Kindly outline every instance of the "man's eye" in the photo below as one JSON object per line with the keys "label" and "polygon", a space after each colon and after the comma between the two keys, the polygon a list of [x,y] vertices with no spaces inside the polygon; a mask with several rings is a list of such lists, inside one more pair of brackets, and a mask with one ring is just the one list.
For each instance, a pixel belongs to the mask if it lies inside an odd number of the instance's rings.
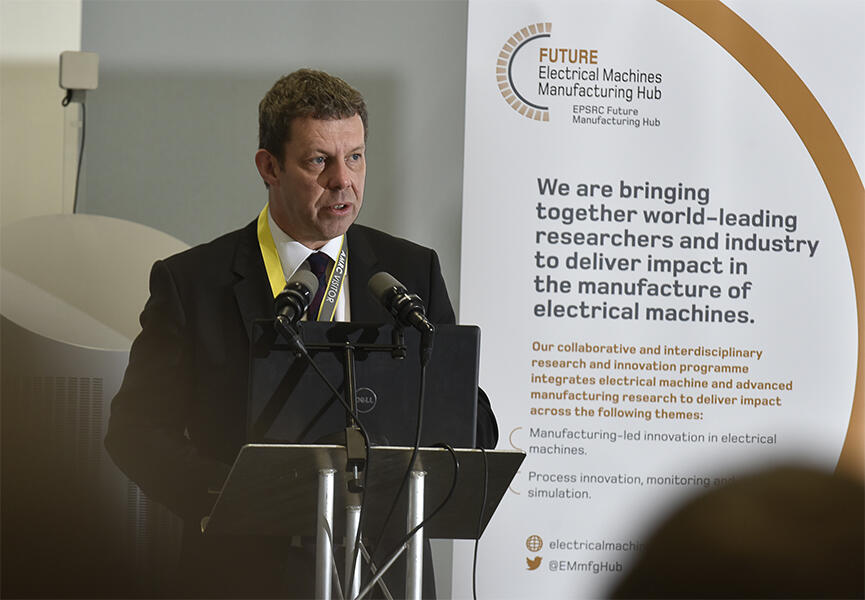
{"label": "man's eye", "polygon": [[356,161],[357,161],[361,160],[362,156],[363,155],[359,153],[355,153],[350,156],[351,160]]}
{"label": "man's eye", "polygon": [[320,165],[325,163],[325,157],[320,156],[312,159],[311,161],[313,164]]}

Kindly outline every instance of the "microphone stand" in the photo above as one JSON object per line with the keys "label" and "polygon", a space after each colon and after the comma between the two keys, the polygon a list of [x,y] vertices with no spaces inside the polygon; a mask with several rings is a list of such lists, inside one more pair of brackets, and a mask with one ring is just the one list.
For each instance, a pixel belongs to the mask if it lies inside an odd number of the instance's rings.
{"label": "microphone stand", "polygon": [[355,361],[355,346],[346,341],[344,345],[345,371],[345,382],[349,406],[349,410],[346,412],[345,445],[347,453],[347,461],[346,470],[352,473],[353,477],[348,483],[348,490],[353,493],[359,493],[363,491],[363,487],[360,481],[359,472],[365,470],[367,450],[366,443],[356,420],[357,408],[357,391]]}
{"label": "microphone stand", "polygon": [[[329,388],[339,396],[338,392],[309,354],[307,350],[323,350],[335,353],[342,353],[344,358],[345,391],[348,397],[348,402],[343,398],[342,404],[346,410],[346,426],[344,432],[344,439],[347,456],[346,471],[352,475],[347,484],[350,493],[346,495],[346,539],[345,585],[347,598],[355,598],[360,590],[360,532],[362,516],[361,505],[357,505],[357,495],[365,491],[360,475],[368,468],[368,451],[367,440],[356,418],[357,414],[356,351],[379,352],[389,352],[393,358],[399,360],[405,358],[407,350],[402,326],[398,324],[392,331],[392,344],[374,344],[345,342],[335,343],[304,344],[298,332],[287,318],[279,315],[275,320],[276,329],[285,336],[289,345],[298,356],[303,356]],[[330,560],[319,546],[323,544],[328,535],[319,535],[316,544],[316,583],[317,589],[329,589],[330,571]],[[331,489],[319,489],[320,500],[332,497],[333,475],[319,483]],[[332,522],[317,529],[332,529]],[[318,573],[321,568],[327,573]],[[380,580],[379,585],[385,586],[384,582]]]}

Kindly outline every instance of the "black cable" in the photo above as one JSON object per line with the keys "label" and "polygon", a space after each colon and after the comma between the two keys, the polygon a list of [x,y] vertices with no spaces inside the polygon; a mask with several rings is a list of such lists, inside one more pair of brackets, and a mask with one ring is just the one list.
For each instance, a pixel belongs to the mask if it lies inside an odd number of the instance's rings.
{"label": "black cable", "polygon": [[[430,513],[416,526],[409,531],[398,543],[394,551],[381,563],[386,565],[391,561],[394,556],[403,551],[404,547],[412,537],[443,509],[444,507],[452,498],[458,482],[460,467],[459,459],[455,451],[450,445],[441,443],[435,445],[447,450],[451,456],[454,467],[453,477],[450,489],[442,501],[438,504],[434,510]],[[369,561],[372,567],[378,571],[371,555]]]}
{"label": "black cable", "polygon": [[454,449],[450,445],[444,444],[437,444],[437,446],[446,449],[450,454],[452,458],[454,466],[454,474],[452,480],[451,486],[445,497],[434,510],[430,513],[416,526],[407,533],[404,536],[397,545],[397,551],[410,540],[413,535],[422,528],[449,502],[452,497],[457,485],[460,466],[459,460]]}
{"label": "black cable", "polygon": [[303,355],[319,376],[340,402],[348,414],[350,414],[364,437],[367,462],[369,457],[369,437],[367,432],[360,421],[355,411],[353,411],[340,392],[335,388],[321,369],[314,361],[304,346],[301,345],[295,348],[299,353]]}
{"label": "black cable", "polygon": [[[370,443],[368,433],[360,421],[358,416],[341,394],[332,384],[320,368],[311,357],[302,343],[294,345],[295,350],[301,354],[313,368],[325,384],[330,389],[353,419],[364,438],[365,456],[365,467],[363,471],[362,496],[360,512],[358,523],[358,529],[355,540],[355,545],[349,582],[353,580],[359,549],[360,539],[364,521],[367,496],[367,479],[370,469]],[[281,330],[289,329],[289,326],[276,321]],[[292,330],[285,332],[291,337],[296,337],[296,332]],[[290,336],[293,332],[295,336]]]}
{"label": "black cable", "polygon": [[477,560],[479,540],[482,534],[484,515],[487,501],[488,475],[488,463],[486,451],[483,447],[479,447],[482,454],[484,468],[483,485],[483,491],[477,531],[477,536],[475,540],[474,549],[472,575],[472,583],[473,599],[477,600],[476,582],[477,578]]}
{"label": "black cable", "polygon": [[422,363],[420,374],[420,389],[419,394],[415,441],[409,463],[400,485],[387,514],[375,543],[369,549],[369,553],[372,561],[375,551],[380,544],[386,530],[386,527],[398,503],[400,497],[409,479],[418,454],[421,440],[425,394],[426,365]]}
{"label": "black cable", "polygon": [[[368,550],[371,573],[375,566],[374,555],[382,540],[387,528],[388,523],[393,514],[402,493],[409,479],[418,454],[422,436],[425,395],[426,368],[431,356],[432,342],[432,334],[425,333],[421,343],[420,365],[421,367],[420,374],[418,408],[415,439],[409,463],[403,478],[382,525],[380,532],[374,543],[370,545]],[[356,541],[355,552],[352,564],[352,569],[356,563],[356,555],[359,545]],[[361,529],[357,530],[360,534]]]}
{"label": "black cable", "polygon": [[363,491],[358,522],[358,527],[355,538],[354,549],[352,559],[352,565],[347,587],[347,592],[351,590],[351,582],[353,581],[360,548],[361,539],[366,512],[366,504],[367,496],[366,492],[367,486],[367,479],[369,471],[370,459],[369,445],[367,439],[366,467],[364,470],[362,487]]}
{"label": "black cable", "polygon": [[86,127],[86,108],[85,103],[81,102],[81,130],[79,155],[77,168],[74,197],[73,206],[73,214],[77,213],[77,209],[79,194],[79,187],[80,177],[83,160],[83,154],[85,141]]}
{"label": "black cable", "polygon": [[[79,184],[82,164],[86,130],[86,107],[84,102],[81,102],[81,130],[79,151],[73,205],[73,214],[77,213],[77,208],[79,192]],[[73,94],[73,90],[67,90],[67,93],[61,103],[65,107],[69,105]]]}

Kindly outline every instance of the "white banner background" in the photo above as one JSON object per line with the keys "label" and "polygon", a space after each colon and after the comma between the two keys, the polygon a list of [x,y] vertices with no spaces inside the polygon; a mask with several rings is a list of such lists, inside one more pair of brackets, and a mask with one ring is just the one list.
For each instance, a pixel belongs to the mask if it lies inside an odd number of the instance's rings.
{"label": "white banner background", "polygon": [[[747,470],[794,459],[831,470],[837,462],[849,421],[857,366],[857,316],[850,260],[835,208],[815,164],[790,122],[758,82],[716,42],[671,9],[653,1],[505,2],[470,0],[460,320],[483,328],[481,384],[491,397],[500,427],[500,447],[526,450],[527,459],[481,541],[478,566],[479,598],[600,597],[628,566],[650,525],[688,496]],[[790,63],[826,111],[862,174],[865,91],[864,12],[862,2],[727,2]],[[513,33],[535,23],[551,23],[549,36],[529,40],[516,52],[505,49],[513,87],[531,104],[548,107],[549,121],[526,118],[505,101],[496,78],[496,60]],[[453,597],[471,596],[471,544],[456,543]],[[580,282],[636,282],[645,277],[642,292],[635,295],[579,291]],[[650,296],[650,284],[672,284],[704,284],[702,297]],[[558,62],[541,48],[595,50],[596,64]],[[728,237],[750,244],[757,240],[779,240],[780,252],[727,248]],[[542,66],[581,78],[594,69],[600,80],[544,78]],[[660,198],[635,197],[634,186],[662,187]],[[562,235],[611,234],[573,244]],[[645,81],[603,81],[605,71]],[[755,222],[757,215],[780,218],[774,227]],[[707,239],[718,248],[682,248]],[[683,188],[694,188],[697,199],[679,199]],[[671,264],[680,261],[681,273],[658,272]],[[619,97],[597,97],[596,84]],[[564,317],[547,314],[554,305],[563,305]],[[648,223],[653,215],[679,223]],[[561,85],[562,96],[541,89]],[[748,389],[755,382],[779,389]],[[704,314],[721,310],[721,322]],[[757,406],[745,405],[745,397],[758,398]]]}

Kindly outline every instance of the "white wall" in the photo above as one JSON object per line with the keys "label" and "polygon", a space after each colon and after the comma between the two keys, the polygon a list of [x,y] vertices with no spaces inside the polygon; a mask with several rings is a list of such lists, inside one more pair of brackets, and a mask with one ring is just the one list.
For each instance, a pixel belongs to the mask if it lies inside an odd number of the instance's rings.
{"label": "white wall", "polygon": [[81,0],[3,0],[0,4],[0,141],[0,225],[26,217],[71,211],[71,192],[67,191],[64,201],[64,153],[69,148],[66,177],[68,184],[76,166],[77,107],[61,107],[64,91],[59,88],[59,54],[65,50],[81,50]]}

